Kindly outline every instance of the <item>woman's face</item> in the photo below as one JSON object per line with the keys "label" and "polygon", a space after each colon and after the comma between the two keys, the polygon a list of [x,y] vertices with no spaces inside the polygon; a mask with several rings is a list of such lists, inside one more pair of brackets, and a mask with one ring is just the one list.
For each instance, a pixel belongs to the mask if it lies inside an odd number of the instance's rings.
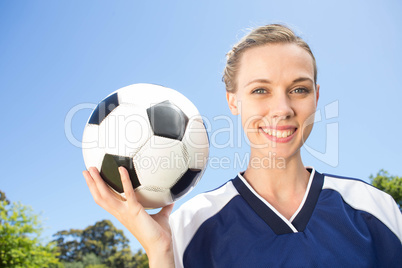
{"label": "woman's face", "polygon": [[281,157],[287,159],[299,153],[300,148],[311,132],[319,94],[319,85],[315,86],[314,81],[314,72],[312,58],[308,52],[294,44],[273,44],[251,48],[245,51],[241,57],[236,80],[237,86],[237,93],[227,93],[229,106],[233,114],[240,114],[243,128],[251,144],[251,157]]}

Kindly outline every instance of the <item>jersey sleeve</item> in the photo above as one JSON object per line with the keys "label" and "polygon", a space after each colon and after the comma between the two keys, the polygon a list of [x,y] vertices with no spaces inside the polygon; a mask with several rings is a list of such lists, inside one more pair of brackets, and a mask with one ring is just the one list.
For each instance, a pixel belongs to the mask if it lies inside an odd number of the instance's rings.
{"label": "jersey sleeve", "polygon": [[216,214],[234,197],[239,194],[233,185],[232,181],[228,181],[227,183],[217,189],[210,192],[204,193],[197,196],[188,201],[172,214],[169,220],[172,233],[173,246],[175,262],[175,267],[183,267],[183,257],[187,247],[199,229],[200,226],[210,218]]}
{"label": "jersey sleeve", "polygon": [[323,189],[331,189],[340,193],[345,202],[355,209],[358,210],[364,211],[371,214],[379,220],[385,225],[397,236],[402,244],[402,215],[394,199],[388,194],[378,189],[371,185],[359,180],[349,179],[342,179],[326,175],[324,182]]}

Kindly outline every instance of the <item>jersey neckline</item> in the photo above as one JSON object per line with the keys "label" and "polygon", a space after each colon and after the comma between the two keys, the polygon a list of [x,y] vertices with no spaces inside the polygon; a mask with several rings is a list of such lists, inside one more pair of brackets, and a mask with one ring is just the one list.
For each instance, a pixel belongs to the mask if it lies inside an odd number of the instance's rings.
{"label": "jersey neckline", "polygon": [[278,235],[292,233],[302,232],[304,231],[313,212],[323,185],[324,180],[324,176],[318,172],[313,168],[307,167],[306,169],[311,173],[305,195],[298,209],[289,221],[270,204],[257,193],[240,173],[232,181],[233,184],[238,192],[267,225]]}

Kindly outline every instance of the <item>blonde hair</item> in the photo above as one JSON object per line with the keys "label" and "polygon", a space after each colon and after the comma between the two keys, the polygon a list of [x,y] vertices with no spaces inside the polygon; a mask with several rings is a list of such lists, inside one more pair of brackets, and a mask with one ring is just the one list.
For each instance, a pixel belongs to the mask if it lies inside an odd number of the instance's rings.
{"label": "blonde hair", "polygon": [[236,85],[235,81],[241,56],[247,49],[268,44],[295,44],[307,51],[312,56],[314,71],[314,82],[316,85],[317,77],[317,67],[315,58],[308,44],[298,36],[288,27],[280,24],[269,24],[271,25],[262,26],[253,30],[239,41],[226,55],[227,60],[222,79],[225,83],[227,92],[236,92]]}

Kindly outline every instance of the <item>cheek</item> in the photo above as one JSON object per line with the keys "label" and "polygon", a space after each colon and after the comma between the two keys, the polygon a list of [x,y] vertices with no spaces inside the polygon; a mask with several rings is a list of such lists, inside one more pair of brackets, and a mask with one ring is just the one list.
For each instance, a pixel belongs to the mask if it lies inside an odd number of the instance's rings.
{"label": "cheek", "polygon": [[[299,114],[301,121],[302,130],[303,138],[304,142],[307,139],[311,132],[314,124],[315,114],[316,110],[315,106],[315,102],[310,102],[312,103],[306,104],[306,105],[302,111]],[[306,107],[310,107],[310,109],[306,109]]]}
{"label": "cheek", "polygon": [[312,130],[313,126],[313,124],[309,124],[311,125],[305,125],[303,128],[301,134],[302,132],[302,143],[305,143],[309,136]]}
{"label": "cheek", "polygon": [[241,117],[242,125],[245,130],[248,129],[254,129],[258,127],[261,123],[261,122],[265,120],[265,111],[264,107],[261,107],[257,105],[248,105],[243,107],[242,106],[240,115]]}

